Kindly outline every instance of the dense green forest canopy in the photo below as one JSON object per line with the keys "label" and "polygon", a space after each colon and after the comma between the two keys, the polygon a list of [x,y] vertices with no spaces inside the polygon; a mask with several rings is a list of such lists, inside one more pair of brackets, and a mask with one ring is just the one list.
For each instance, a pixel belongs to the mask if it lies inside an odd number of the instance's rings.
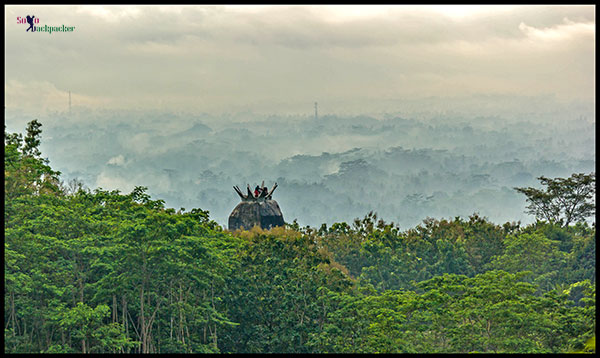
{"label": "dense green forest canopy", "polygon": [[336,353],[447,353],[485,352],[546,353],[595,351],[595,225],[572,215],[569,222],[540,220],[524,227],[514,221],[498,225],[476,214],[466,219],[425,219],[422,224],[404,231],[371,213],[351,223],[343,222],[317,228],[301,227],[295,222],[271,230],[225,231],[205,211],[165,208],[164,201],[152,199],[144,187],[137,187],[130,193],[85,188],[75,181],[65,184],[40,154],[41,123],[32,120],[24,135],[5,132],[4,352],[9,353],[268,353]]}

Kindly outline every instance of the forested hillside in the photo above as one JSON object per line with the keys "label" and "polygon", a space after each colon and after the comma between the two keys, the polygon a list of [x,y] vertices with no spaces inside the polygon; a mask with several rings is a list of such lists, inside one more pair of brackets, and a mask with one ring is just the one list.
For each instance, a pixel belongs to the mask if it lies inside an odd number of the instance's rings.
{"label": "forested hillside", "polygon": [[[522,227],[518,222],[494,223],[474,213],[467,219],[427,219],[407,231],[369,211],[362,219],[317,227],[302,227],[295,222],[271,230],[225,231],[201,208],[191,210],[166,208],[163,200],[152,198],[144,187],[137,186],[129,193],[86,188],[76,182],[65,183],[40,152],[41,124],[32,120],[24,135],[5,132],[4,352],[9,353],[272,353],[457,353],[478,352],[551,353],[595,351],[595,225],[584,220],[594,205],[578,206],[567,221],[558,210],[551,209],[551,216]],[[562,205],[551,196],[570,186],[568,180],[547,181],[549,192],[521,190],[529,199],[531,213],[539,217],[535,204]],[[562,199],[577,196],[577,192],[566,193]],[[361,163],[347,164],[349,171]]]}

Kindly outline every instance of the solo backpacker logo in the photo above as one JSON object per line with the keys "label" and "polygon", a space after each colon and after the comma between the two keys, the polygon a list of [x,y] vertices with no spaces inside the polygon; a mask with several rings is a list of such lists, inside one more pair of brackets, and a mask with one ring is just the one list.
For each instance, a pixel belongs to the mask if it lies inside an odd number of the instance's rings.
{"label": "solo backpacker logo", "polygon": [[61,26],[52,26],[44,25],[43,28],[40,24],[40,20],[33,15],[27,15],[25,18],[21,17],[17,17],[17,24],[27,24],[30,26],[26,28],[26,32],[46,32],[50,34],[53,32],[73,32],[75,28],[74,26],[65,26],[64,24]]}

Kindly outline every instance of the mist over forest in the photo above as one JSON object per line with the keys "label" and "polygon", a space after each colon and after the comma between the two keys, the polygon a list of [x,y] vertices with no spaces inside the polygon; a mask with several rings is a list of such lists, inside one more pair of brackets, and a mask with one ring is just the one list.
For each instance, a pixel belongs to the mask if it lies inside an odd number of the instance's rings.
{"label": "mist over forest", "polygon": [[[130,192],[135,186],[146,186],[153,198],[165,200],[167,207],[209,210],[211,219],[226,227],[228,216],[240,200],[231,186],[253,187],[263,180],[269,188],[276,181],[279,186],[274,194],[286,221],[317,227],[323,223],[350,222],[372,211],[387,222],[394,222],[404,229],[415,226],[427,217],[442,218],[467,217],[476,212],[494,222],[519,221],[530,224],[535,219],[525,213],[525,197],[514,190],[516,186],[538,186],[537,176],[566,177],[574,172],[595,172],[595,118],[593,105],[573,104],[560,106],[549,99],[500,97],[454,106],[447,102],[444,110],[432,110],[431,99],[406,103],[406,111],[364,115],[328,114],[324,104],[319,103],[319,116],[315,118],[310,103],[306,114],[283,115],[246,112],[216,115],[136,110],[92,110],[75,106],[72,112],[56,112],[36,117],[16,111],[5,110],[7,131],[23,132],[27,122],[36,118],[43,124],[41,151],[54,169],[60,170],[63,182],[78,179],[88,187]],[[519,107],[519,111],[511,110],[511,105]]]}

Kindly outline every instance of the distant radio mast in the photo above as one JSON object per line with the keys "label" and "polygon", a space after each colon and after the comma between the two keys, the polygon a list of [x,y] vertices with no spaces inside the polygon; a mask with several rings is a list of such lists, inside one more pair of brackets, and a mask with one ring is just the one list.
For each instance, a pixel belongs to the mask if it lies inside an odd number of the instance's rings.
{"label": "distant radio mast", "polygon": [[317,102],[314,103],[315,111],[315,120],[318,120],[318,111],[317,106],[318,106]]}

